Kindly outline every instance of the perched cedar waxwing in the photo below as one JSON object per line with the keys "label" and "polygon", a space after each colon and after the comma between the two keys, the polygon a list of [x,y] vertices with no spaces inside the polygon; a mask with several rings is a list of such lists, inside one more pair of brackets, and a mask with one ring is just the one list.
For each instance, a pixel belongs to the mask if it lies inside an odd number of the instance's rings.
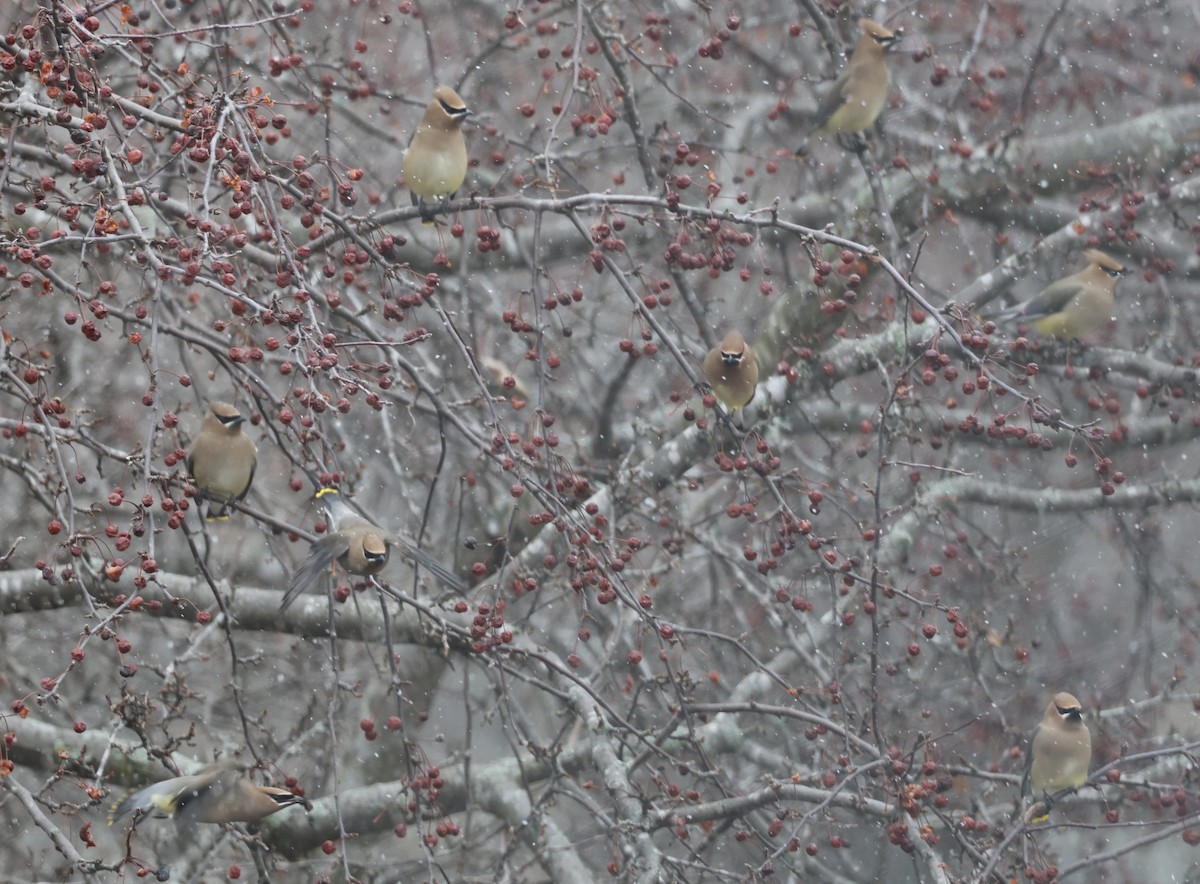
{"label": "perched cedar waxwing", "polygon": [[429,103],[419,126],[404,156],[403,171],[414,205],[420,206],[422,219],[431,220],[432,215],[426,211],[424,199],[446,200],[454,194],[462,183],[467,172],[468,160],[464,137],[461,128],[462,122],[470,112],[461,97],[450,86],[440,85],[435,88],[433,100]]}
{"label": "perched cedar waxwing", "polygon": [[227,518],[228,502],[244,500],[252,482],[256,466],[256,447],[241,426],[245,419],[235,406],[219,401],[212,401],[187,458],[187,468],[197,487],[208,498],[222,503],[215,515],[210,509],[208,520]]}
{"label": "perched cedar waxwing", "polygon": [[457,592],[466,593],[466,587],[444,566],[429,554],[398,537],[388,533],[350,508],[342,499],[336,488],[322,488],[315,496],[324,506],[328,528],[325,536],[312,544],[309,556],[294,576],[281,602],[281,610],[287,607],[313,584],[318,576],[329,569],[334,560],[347,572],[361,576],[371,576],[381,571],[388,561],[391,546],[397,546],[404,556],[429,570]]}
{"label": "perched cedar waxwing", "polygon": [[1117,281],[1127,271],[1124,266],[1102,251],[1091,249],[1084,253],[1089,262],[1083,270],[1052,283],[1030,300],[986,317],[995,320],[1019,319],[1027,322],[1040,333],[1062,339],[1078,338],[1103,326],[1112,317]]}
{"label": "perched cedar waxwing", "polygon": [[796,152],[796,158],[807,156],[809,139],[827,134],[860,133],[872,127],[885,106],[890,83],[890,78],[886,60],[886,52],[900,40],[898,36],[878,23],[866,18],[859,20],[858,24],[861,34],[849,61],[819,105],[809,132]]}
{"label": "perched cedar waxwing", "polygon": [[1086,781],[1091,759],[1091,734],[1082,717],[1081,703],[1071,694],[1060,691],[1051,701],[1031,741],[1029,760],[1022,783],[1022,794],[1026,793],[1029,785],[1048,797],[1061,790],[1077,788]]}
{"label": "perched cedar waxwing", "polygon": [[109,826],[135,811],[159,817],[174,816],[177,827],[197,822],[210,823],[253,822],[272,814],[286,806],[306,803],[304,798],[284,789],[259,785],[242,776],[231,762],[225,761],[206,768],[198,774],[168,779],[129,793],[110,807],[107,820]]}
{"label": "perched cedar waxwing", "polygon": [[752,400],[756,389],[759,373],[758,364],[753,352],[746,344],[741,333],[735,330],[728,333],[719,346],[709,351],[703,362],[703,373],[717,398],[732,411],[742,408]]}

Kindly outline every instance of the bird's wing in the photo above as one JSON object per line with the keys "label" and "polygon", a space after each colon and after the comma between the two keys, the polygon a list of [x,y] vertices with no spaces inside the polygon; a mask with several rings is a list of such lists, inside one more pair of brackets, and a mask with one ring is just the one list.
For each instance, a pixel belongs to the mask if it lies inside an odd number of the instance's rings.
{"label": "bird's wing", "polygon": [[1000,321],[1019,319],[1035,320],[1057,313],[1067,306],[1073,298],[1077,296],[1083,288],[1082,284],[1071,277],[1054,281],[1037,295],[1026,301],[1007,308],[982,314],[982,318]]}
{"label": "bird's wing", "polygon": [[237,500],[240,501],[244,500],[248,494],[249,490],[252,485],[257,466],[257,458],[256,451],[252,458],[250,470],[245,486],[241,493],[237,496]]}
{"label": "bird's wing", "polygon": [[140,789],[127,791],[121,799],[112,804],[107,815],[107,822],[110,827],[126,816],[140,810],[147,815],[152,814],[159,817],[165,817],[171,815],[166,805],[173,790],[161,783],[155,783]]}
{"label": "bird's wing", "polygon": [[393,534],[385,536],[386,541],[399,549],[404,557],[410,561],[429,571],[450,588],[460,594],[466,594],[468,590],[464,583],[450,570],[437,559],[419,548],[414,546],[399,536]]}
{"label": "bird's wing", "polygon": [[1064,308],[1079,294],[1083,287],[1080,282],[1072,278],[1065,278],[1052,283],[1037,295],[1022,305],[1018,315],[1028,319],[1036,319],[1051,315],[1060,311]]}
{"label": "bird's wing", "polygon": [[1031,774],[1034,754],[1033,752],[1034,742],[1041,727],[1040,723],[1030,735],[1026,749],[1026,756],[1023,771],[1020,793],[1022,798],[1028,794],[1031,784]]}
{"label": "bird's wing", "polygon": [[210,767],[179,788],[173,799],[175,810],[175,826],[181,831],[188,828],[195,823],[205,807],[211,805],[211,798],[228,790],[241,775],[232,761],[224,761]]}
{"label": "bird's wing", "polygon": [[821,100],[814,116],[810,122],[810,131],[816,131],[825,125],[832,117],[847,101],[846,88],[850,75],[850,67],[848,63],[839,75],[830,89]]}
{"label": "bird's wing", "polygon": [[107,816],[108,825],[112,825],[125,816],[138,811],[161,818],[177,814],[198,795],[202,793],[234,767],[231,762],[223,762],[212,766],[194,776],[176,777],[154,783],[140,789],[126,793],[123,798],[113,804]]}
{"label": "bird's wing", "polygon": [[308,558],[293,576],[291,583],[281,602],[281,610],[287,607],[301,594],[308,590],[322,573],[327,572],[333,561],[346,553],[348,549],[348,542],[342,533],[334,532],[312,544]]}

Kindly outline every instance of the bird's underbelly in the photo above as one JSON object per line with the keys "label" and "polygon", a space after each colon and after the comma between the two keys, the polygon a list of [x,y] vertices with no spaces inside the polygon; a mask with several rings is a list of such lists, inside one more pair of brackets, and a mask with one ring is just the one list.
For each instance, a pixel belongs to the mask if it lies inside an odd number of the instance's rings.
{"label": "bird's underbelly", "polygon": [[434,197],[447,196],[455,192],[464,181],[467,162],[465,150],[460,154],[453,151],[432,155],[424,158],[419,162],[405,163],[405,178],[410,190],[422,197]]}
{"label": "bird's underbelly", "polygon": [[847,100],[832,116],[826,127],[832,132],[855,132],[862,131],[870,127],[882,111],[883,102],[878,100],[852,99]]}
{"label": "bird's underbelly", "polygon": [[247,482],[246,469],[224,461],[202,471],[200,475],[195,476],[197,484],[214,496],[223,497],[237,497],[245,490]]}

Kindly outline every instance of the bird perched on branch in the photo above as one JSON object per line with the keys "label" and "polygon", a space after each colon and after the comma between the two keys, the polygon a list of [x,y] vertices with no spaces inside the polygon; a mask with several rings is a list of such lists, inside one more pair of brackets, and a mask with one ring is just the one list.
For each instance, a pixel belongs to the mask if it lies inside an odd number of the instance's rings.
{"label": "bird perched on branch", "polygon": [[753,351],[747,346],[741,333],[735,330],[729,332],[718,346],[709,351],[703,362],[702,370],[716,397],[732,412],[742,409],[754,398],[759,375],[759,367]]}
{"label": "bird perched on branch", "polygon": [[208,520],[228,518],[228,503],[244,499],[249,490],[256,469],[257,455],[254,443],[241,427],[245,419],[235,406],[219,401],[212,401],[209,406],[200,430],[187,456],[186,466],[195,484],[205,497],[220,502],[221,506],[215,513],[209,508]]}
{"label": "bird perched on branch", "polygon": [[1028,794],[1030,786],[1044,796],[1048,808],[1049,800],[1056,792],[1077,788],[1086,782],[1091,759],[1091,734],[1082,717],[1082,706],[1074,696],[1060,691],[1050,702],[1032,738],[1028,760],[1022,782],[1022,795]]}
{"label": "bird perched on branch", "polygon": [[195,823],[209,823],[254,822],[293,804],[305,804],[305,798],[284,789],[259,785],[244,777],[230,760],[213,765],[194,775],[171,778],[129,793],[111,806],[107,818],[109,827],[130,814],[139,813],[134,823],[143,816],[174,817],[177,829]]}
{"label": "bird perched on branch", "polygon": [[468,167],[468,157],[461,125],[470,112],[462,98],[450,86],[440,85],[435,88],[434,94],[404,156],[403,171],[414,204],[420,207],[422,219],[432,221],[432,212],[426,208],[425,200],[447,201],[463,183]]}
{"label": "bird perched on branch", "polygon": [[1103,326],[1111,318],[1115,301],[1115,288],[1126,268],[1114,258],[1100,250],[1090,249],[1083,254],[1089,263],[1083,270],[1051,283],[1036,296],[1023,303],[986,316],[994,321],[1020,320],[1029,324],[1040,333],[1062,339],[1073,339],[1081,337]]}
{"label": "bird perched on branch", "polygon": [[335,560],[346,572],[360,576],[369,576],[379,573],[388,562],[392,545],[398,547],[404,557],[427,569],[458,593],[466,593],[466,587],[453,573],[433,557],[395,535],[385,531],[349,507],[335,488],[323,488],[314,496],[324,506],[328,529],[326,535],[312,544],[309,556],[293,577],[290,585],[281,602],[281,609],[285,609],[301,594],[308,590],[320,575],[328,570]]}
{"label": "bird perched on branch", "polygon": [[809,132],[795,153],[797,158],[807,157],[809,141],[813,138],[829,134],[852,134],[864,132],[872,127],[885,106],[890,83],[890,77],[885,55],[899,40],[899,36],[873,20],[864,18],[858,21],[860,36],[849,61],[829,91],[819,104]]}

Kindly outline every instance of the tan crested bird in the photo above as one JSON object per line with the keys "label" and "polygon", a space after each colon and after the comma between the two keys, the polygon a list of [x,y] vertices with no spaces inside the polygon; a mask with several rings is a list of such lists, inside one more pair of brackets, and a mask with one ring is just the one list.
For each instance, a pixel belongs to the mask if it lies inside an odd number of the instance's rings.
{"label": "tan crested bird", "polygon": [[703,373],[717,398],[731,411],[744,408],[754,397],[759,375],[759,367],[753,352],[746,344],[742,334],[735,330],[728,333],[719,345],[708,352],[702,365]]}
{"label": "tan crested bird", "polygon": [[214,513],[209,509],[208,520],[228,518],[228,503],[244,499],[250,487],[255,471],[257,459],[256,446],[242,428],[245,418],[234,405],[214,400],[209,406],[200,430],[189,451],[186,463],[188,471],[198,489],[208,498],[221,504],[220,509]]}
{"label": "tan crested bird", "polygon": [[795,153],[797,159],[807,156],[809,140],[825,135],[861,133],[872,127],[886,104],[890,81],[886,58],[887,51],[899,41],[899,36],[873,20],[859,19],[858,26],[861,34],[849,61],[828,92],[819,104],[809,132]]}
{"label": "tan crested bird", "polygon": [[1029,786],[1047,797],[1057,792],[1082,786],[1087,779],[1091,758],[1091,734],[1082,717],[1081,703],[1072,694],[1061,692],[1056,694],[1046,709],[1043,717],[1032,738],[1029,760],[1022,783],[1022,794],[1026,794]]}
{"label": "tan crested bird", "polygon": [[432,212],[426,208],[426,200],[446,201],[458,190],[466,176],[468,159],[464,136],[461,127],[464,120],[470,112],[462,98],[450,86],[438,85],[404,156],[403,171],[414,205],[420,206],[422,219],[432,220]]}
{"label": "tan crested bird", "polygon": [[110,807],[106,822],[111,826],[130,814],[141,813],[134,823],[143,816],[174,817],[177,827],[198,823],[254,822],[293,804],[305,804],[304,798],[284,789],[259,785],[244,777],[232,762],[226,761],[209,766],[196,775],[171,778],[129,793]]}
{"label": "tan crested bird", "polygon": [[1062,339],[1073,339],[1081,337],[1103,326],[1111,319],[1114,306],[1116,284],[1127,269],[1120,263],[1100,250],[1090,249],[1083,254],[1089,263],[1083,270],[1051,283],[1037,295],[1026,302],[990,315],[986,318],[998,321],[1019,320],[1028,323],[1040,333]]}
{"label": "tan crested bird", "polygon": [[453,573],[432,556],[395,535],[385,531],[349,507],[335,488],[322,488],[315,496],[324,506],[328,532],[311,546],[309,556],[294,575],[281,603],[281,610],[286,608],[300,595],[309,589],[321,574],[328,572],[334,561],[346,572],[360,576],[369,576],[379,573],[387,564],[392,546],[398,547],[404,557],[429,570],[456,592],[465,593],[467,588]]}

